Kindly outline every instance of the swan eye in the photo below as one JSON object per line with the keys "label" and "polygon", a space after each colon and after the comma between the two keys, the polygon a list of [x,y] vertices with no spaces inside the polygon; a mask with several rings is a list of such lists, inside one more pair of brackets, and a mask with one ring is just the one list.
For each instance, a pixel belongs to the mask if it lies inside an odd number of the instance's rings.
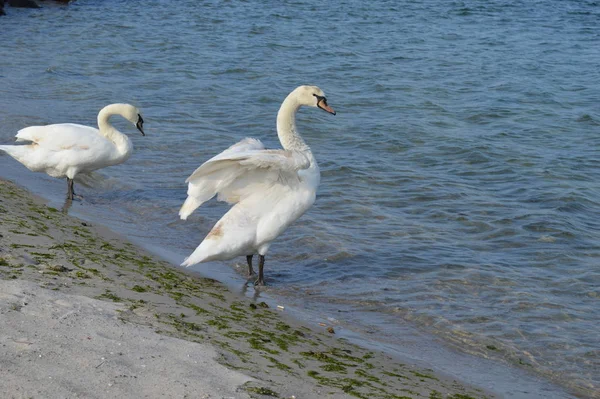
{"label": "swan eye", "polygon": [[327,101],[325,97],[317,95],[318,94],[313,94],[313,96],[315,96],[317,100],[317,104],[321,102],[322,100],[324,104],[327,105]]}

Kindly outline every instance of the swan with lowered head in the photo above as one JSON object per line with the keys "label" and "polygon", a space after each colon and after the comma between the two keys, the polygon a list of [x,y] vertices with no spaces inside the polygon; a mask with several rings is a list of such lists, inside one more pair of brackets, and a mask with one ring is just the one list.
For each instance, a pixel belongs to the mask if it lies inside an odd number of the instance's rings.
{"label": "swan with lowered head", "polygon": [[317,188],[320,181],[320,171],[311,150],[298,133],[295,121],[296,113],[301,106],[317,107],[334,115],[335,111],[329,106],[322,90],[315,86],[300,86],[290,93],[282,103],[277,116],[277,133],[283,148],[282,150],[267,150],[259,140],[247,138],[230,147],[201,165],[186,181],[188,185],[188,196],[178,214],[185,220],[196,208],[217,194],[219,199],[235,205],[219,220],[198,247],[181,265],[186,266],[214,260],[228,260],[241,255],[246,255],[249,276],[253,276],[252,258],[255,253],[259,254],[258,277],[254,285],[264,285],[263,268],[266,254],[273,240],[277,237],[292,223],[308,210],[315,201]]}
{"label": "swan with lowered head", "polygon": [[67,194],[67,199],[73,199],[73,180],[78,173],[88,173],[95,170],[125,162],[131,154],[133,147],[128,137],[117,130],[109,121],[111,115],[120,115],[134,124],[143,136],[143,119],[139,110],[134,106],[127,104],[112,104],[105,107],[99,112],[97,120],[99,129],[87,126],[69,123],[27,127],[19,131],[16,136],[16,142],[30,142],[26,145],[2,145],[0,148],[32,171],[37,172],[44,172],[53,177],[61,178],[66,177],[68,189]]}

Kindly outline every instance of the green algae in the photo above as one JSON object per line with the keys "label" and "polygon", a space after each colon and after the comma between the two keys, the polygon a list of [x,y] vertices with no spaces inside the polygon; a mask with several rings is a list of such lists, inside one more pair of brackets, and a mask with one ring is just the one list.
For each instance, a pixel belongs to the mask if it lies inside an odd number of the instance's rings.
{"label": "green algae", "polygon": [[147,292],[148,290],[148,289],[139,285],[134,285],[131,289],[136,292],[142,293],[143,292]]}
{"label": "green algae", "polygon": [[225,302],[226,301],[226,297],[222,294],[213,292],[206,292],[206,294],[210,296],[220,300],[221,301]]}
{"label": "green algae", "polygon": [[367,384],[366,382],[350,378],[344,377],[346,378],[331,378],[320,375],[320,373],[313,370],[307,372],[308,376],[313,378],[319,382],[320,384],[341,389],[344,392],[350,395],[357,397],[367,399],[373,396],[368,396],[358,391],[354,388],[359,388]]}
{"label": "green algae", "polygon": [[176,329],[182,332],[192,332],[203,331],[202,327],[196,323],[182,320],[176,316],[172,315],[168,315],[172,322],[171,323]]}
{"label": "green algae", "polygon": [[270,354],[279,354],[280,352],[276,350],[269,348],[263,344],[266,342],[269,342],[269,340],[265,341],[260,338],[252,337],[247,340],[247,341],[252,349],[261,350]]}
{"label": "green algae", "polygon": [[331,354],[342,359],[360,364],[364,362],[363,358],[353,356],[349,355],[353,352],[351,350],[347,349],[332,348],[330,351]]}
{"label": "green algae", "polygon": [[10,232],[14,234],[27,235],[27,233],[19,230],[11,229],[12,230],[7,230]]}
{"label": "green algae", "polygon": [[410,373],[411,373],[417,377],[424,379],[438,380],[436,377],[426,374],[416,371],[410,371]]}
{"label": "green algae", "polygon": [[275,328],[280,331],[287,331],[291,329],[291,325],[290,327],[288,324],[281,322],[277,322]]}
{"label": "green algae", "polygon": [[307,366],[303,363],[302,363],[301,359],[295,358],[290,360],[295,364],[301,369],[307,368],[305,367]]}
{"label": "green algae", "polygon": [[244,337],[248,337],[252,336],[252,334],[247,332],[241,331],[230,331],[225,333],[222,335],[228,338],[236,340],[239,338]]}
{"label": "green algae", "polygon": [[250,356],[246,353],[242,351],[236,349],[232,347],[230,343],[214,339],[210,342],[233,354],[237,356],[243,363],[247,363]]}
{"label": "green algae", "polygon": [[83,271],[76,271],[75,273],[76,277],[84,279],[86,279],[93,278],[90,275]]}
{"label": "green algae", "polygon": [[109,290],[105,290],[107,291],[105,293],[98,296],[97,298],[102,299],[109,299],[113,301],[114,302],[123,302],[123,299],[113,293]]}
{"label": "green algae", "polygon": [[345,374],[347,372],[347,368],[341,365],[337,364],[326,364],[322,366],[321,365],[321,369],[325,371],[332,372],[340,372]]}
{"label": "green algae", "polygon": [[168,295],[177,302],[179,303],[184,296],[188,296],[186,294],[176,291],[170,291],[172,292],[168,292]]}
{"label": "green algae", "polygon": [[246,391],[250,393],[254,393],[265,396],[279,397],[278,393],[268,388],[262,387],[248,387],[247,386]]}
{"label": "green algae", "polygon": [[376,382],[382,385],[388,385],[384,383],[377,377],[372,375],[361,369],[356,369],[355,371],[355,375],[362,377],[369,381],[374,382]]}
{"label": "green algae", "polygon": [[219,317],[214,317],[216,318],[207,321],[206,324],[212,326],[216,327],[219,330],[225,329],[229,329],[230,327],[228,324]]}
{"label": "green algae", "polygon": [[300,351],[300,355],[317,360],[321,362],[331,363],[332,364],[336,364],[347,367],[353,367],[357,365],[342,362],[338,360],[332,356],[332,352],[335,348],[330,351],[322,352],[315,351],[301,352]]}
{"label": "green algae", "polygon": [[293,368],[280,362],[276,359],[272,357],[266,356],[265,357],[266,359],[270,361],[275,365],[270,367],[275,367],[281,370],[288,372],[292,372]]}
{"label": "green algae", "polygon": [[382,373],[388,376],[395,377],[401,379],[410,379],[409,377],[399,374],[392,372],[387,371],[383,371]]}
{"label": "green algae", "polygon": [[210,314],[212,313],[203,308],[194,304],[188,304],[190,303],[183,305],[195,311],[196,313],[196,315],[206,314]]}
{"label": "green algae", "polygon": [[34,248],[37,246],[26,244],[21,244],[13,243],[9,245],[11,246],[10,247],[15,249],[22,248]]}
{"label": "green algae", "polygon": [[28,254],[36,258],[47,259],[55,259],[56,257],[56,255],[55,254],[51,254],[40,252],[31,252]]}
{"label": "green algae", "polygon": [[232,303],[229,308],[234,311],[237,312],[246,313],[246,310],[243,303],[238,301],[236,301]]}

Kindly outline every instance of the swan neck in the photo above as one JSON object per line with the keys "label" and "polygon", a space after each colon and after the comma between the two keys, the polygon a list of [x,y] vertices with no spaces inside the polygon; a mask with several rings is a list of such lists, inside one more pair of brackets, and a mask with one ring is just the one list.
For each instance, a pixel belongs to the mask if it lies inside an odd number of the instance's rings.
{"label": "swan neck", "polygon": [[124,113],[119,104],[112,104],[105,107],[99,112],[97,120],[100,134],[113,143],[114,143],[119,152],[124,155],[128,154],[131,150],[132,145],[128,137],[119,131],[111,124],[109,120],[112,115],[120,115],[125,117]]}
{"label": "swan neck", "polygon": [[280,108],[277,117],[277,133],[283,148],[287,150],[296,150],[303,151],[310,150],[298,132],[296,124],[296,114],[301,105],[290,95],[285,99]]}

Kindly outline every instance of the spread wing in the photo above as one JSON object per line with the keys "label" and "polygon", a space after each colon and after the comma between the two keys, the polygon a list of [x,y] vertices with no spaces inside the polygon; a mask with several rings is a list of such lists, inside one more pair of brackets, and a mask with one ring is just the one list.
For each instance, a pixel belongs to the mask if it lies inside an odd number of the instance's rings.
{"label": "spread wing", "polygon": [[28,141],[36,144],[50,151],[59,151],[71,149],[75,149],[84,150],[93,147],[102,146],[108,143],[106,139],[100,135],[97,129],[83,125],[64,123],[66,124],[56,124],[44,126],[32,126],[22,129],[16,134],[16,142]]}
{"label": "spread wing", "polygon": [[259,140],[247,138],[234,145],[201,165],[186,181],[188,185],[188,196],[179,213],[183,220],[203,203],[217,195],[219,200],[235,203],[255,193],[263,193],[275,184],[282,184],[291,186],[299,182],[298,171],[310,167],[310,160],[302,153],[297,151],[277,150],[266,150]]}

